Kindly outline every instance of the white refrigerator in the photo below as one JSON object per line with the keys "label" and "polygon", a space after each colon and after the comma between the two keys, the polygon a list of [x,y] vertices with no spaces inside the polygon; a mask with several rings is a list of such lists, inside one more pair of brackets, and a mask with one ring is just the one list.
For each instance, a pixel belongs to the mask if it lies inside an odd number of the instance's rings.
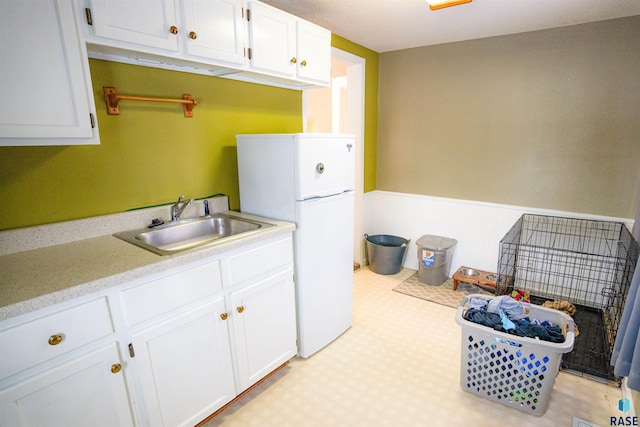
{"label": "white refrigerator", "polygon": [[298,356],[305,358],[311,356],[345,332],[352,325],[353,284],[354,206],[354,136],[330,134],[268,134],[264,135],[237,135],[237,148],[241,211],[278,219],[295,222],[294,247],[298,342]]}

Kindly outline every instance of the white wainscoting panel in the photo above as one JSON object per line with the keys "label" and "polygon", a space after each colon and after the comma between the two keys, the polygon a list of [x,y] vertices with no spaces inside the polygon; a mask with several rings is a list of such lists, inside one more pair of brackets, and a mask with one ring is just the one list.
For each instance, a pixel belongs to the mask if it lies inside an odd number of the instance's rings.
{"label": "white wainscoting panel", "polygon": [[631,230],[635,221],[631,219],[599,216],[577,213],[515,206],[402,193],[379,191],[365,193],[362,223],[364,232],[369,235],[388,234],[410,239],[409,249],[404,264],[404,268],[418,269],[417,249],[416,242],[421,236],[428,234],[452,238],[457,240],[449,275],[462,265],[492,272],[496,271],[499,249],[499,242],[522,214],[526,213],[623,222]]}

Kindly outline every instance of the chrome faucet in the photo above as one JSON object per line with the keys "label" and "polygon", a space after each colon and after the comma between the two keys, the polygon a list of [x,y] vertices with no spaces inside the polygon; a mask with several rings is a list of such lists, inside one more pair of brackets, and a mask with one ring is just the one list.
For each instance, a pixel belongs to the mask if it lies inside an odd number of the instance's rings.
{"label": "chrome faucet", "polygon": [[171,206],[171,221],[179,221],[182,214],[186,208],[194,202],[193,198],[185,202],[181,205],[180,204],[184,198],[182,194],[178,199],[176,203]]}

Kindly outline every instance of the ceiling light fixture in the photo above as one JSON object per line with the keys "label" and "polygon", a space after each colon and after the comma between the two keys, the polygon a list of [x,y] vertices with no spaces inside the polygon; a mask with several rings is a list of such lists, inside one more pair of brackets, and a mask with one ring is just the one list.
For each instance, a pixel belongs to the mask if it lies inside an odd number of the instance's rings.
{"label": "ceiling light fixture", "polygon": [[463,4],[468,3],[469,3],[473,0],[427,0],[430,6],[431,11],[432,10],[436,10],[444,8]]}

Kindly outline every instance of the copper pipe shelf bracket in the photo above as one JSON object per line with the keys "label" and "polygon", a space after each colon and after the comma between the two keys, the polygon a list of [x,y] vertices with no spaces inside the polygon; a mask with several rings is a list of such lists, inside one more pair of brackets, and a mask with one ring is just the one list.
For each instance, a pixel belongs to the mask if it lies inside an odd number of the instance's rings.
{"label": "copper pipe shelf bracket", "polygon": [[197,104],[197,100],[193,99],[190,94],[182,94],[182,99],[168,98],[156,98],[136,96],[120,95],[115,87],[103,87],[103,89],[107,106],[107,111],[109,115],[119,115],[120,111],[118,105],[121,100],[150,101],[155,102],[166,102],[183,104],[184,114],[185,119],[193,117],[193,109]]}

